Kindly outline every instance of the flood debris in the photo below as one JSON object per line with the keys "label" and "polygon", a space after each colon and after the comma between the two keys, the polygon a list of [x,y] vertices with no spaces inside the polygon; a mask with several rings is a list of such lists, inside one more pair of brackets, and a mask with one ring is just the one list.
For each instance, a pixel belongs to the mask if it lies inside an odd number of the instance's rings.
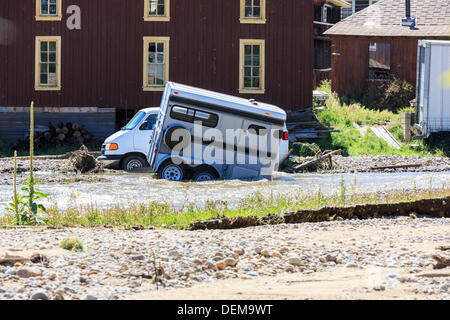
{"label": "flood debris", "polygon": [[436,254],[432,254],[431,257],[436,263],[436,265],[434,265],[434,269],[440,269],[448,267],[450,267],[450,258],[447,258]]}
{"label": "flood debris", "polygon": [[84,144],[78,151],[72,152],[68,159],[69,163],[70,170],[75,171],[81,173],[86,173],[90,172],[95,173],[101,172],[103,168],[100,162],[98,162],[92,154],[90,154],[86,146]]}
{"label": "flood debris", "polygon": [[333,150],[329,150],[321,151],[319,147],[315,144],[301,143],[294,143],[294,146],[299,146],[303,149],[309,149],[309,153],[310,152],[314,153],[314,156],[305,158],[298,157],[290,158],[291,165],[286,167],[285,171],[288,173],[294,173],[307,171],[308,172],[316,171],[321,170],[332,170],[334,167],[333,160],[333,156],[342,155],[342,149],[331,151]]}

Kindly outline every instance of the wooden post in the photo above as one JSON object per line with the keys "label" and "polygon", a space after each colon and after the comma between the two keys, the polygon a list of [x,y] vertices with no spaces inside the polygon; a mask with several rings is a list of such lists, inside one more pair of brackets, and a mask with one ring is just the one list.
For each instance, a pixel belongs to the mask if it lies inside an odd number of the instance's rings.
{"label": "wooden post", "polygon": [[411,140],[411,133],[412,113],[402,113],[401,116],[401,121],[403,129],[404,137],[404,141],[406,142],[410,142]]}

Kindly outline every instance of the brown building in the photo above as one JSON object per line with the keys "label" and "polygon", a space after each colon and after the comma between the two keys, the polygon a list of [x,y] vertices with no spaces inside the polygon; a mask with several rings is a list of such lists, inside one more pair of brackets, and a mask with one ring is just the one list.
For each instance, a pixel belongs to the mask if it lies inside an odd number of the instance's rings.
{"label": "brown building", "polygon": [[[19,127],[31,100],[37,105],[38,125],[62,118],[75,117],[101,137],[114,131],[114,116],[119,126],[139,108],[158,106],[165,81],[173,81],[274,104],[288,110],[301,110],[312,106],[313,42],[313,2],[308,0],[78,0],[2,0],[0,6],[0,136],[6,136],[4,128],[13,120]],[[8,130],[8,140],[17,135]],[[23,137],[23,127],[18,130]]]}
{"label": "brown building", "polygon": [[411,0],[411,16],[416,17],[416,28],[402,26],[402,19],[406,13],[405,0],[380,0],[374,4],[338,23],[324,34],[332,36],[333,47],[332,68],[332,80],[333,90],[340,93],[351,93],[360,92],[375,83],[386,80],[393,76],[403,79],[414,85],[416,84],[417,47],[419,39],[437,39],[446,40],[450,39],[450,0]]}
{"label": "brown building", "polygon": [[322,80],[331,78],[331,37],[324,35],[324,32],[341,20],[341,12],[342,8],[350,8],[351,6],[349,3],[343,0],[314,0],[314,77],[314,88],[318,86]]}

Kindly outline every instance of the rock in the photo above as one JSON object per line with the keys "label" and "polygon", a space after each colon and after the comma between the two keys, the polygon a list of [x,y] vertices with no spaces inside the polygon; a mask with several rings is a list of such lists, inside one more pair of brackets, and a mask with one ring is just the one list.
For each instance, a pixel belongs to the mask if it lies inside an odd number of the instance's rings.
{"label": "rock", "polygon": [[287,247],[283,247],[280,249],[280,253],[284,255],[285,254],[289,252],[289,249]]}
{"label": "rock", "polygon": [[64,296],[57,293],[56,295],[55,293],[54,300],[58,300],[59,301],[64,300]]}
{"label": "rock", "polygon": [[288,272],[294,272],[295,270],[296,269],[292,266],[287,266],[286,268],[285,266],[285,271]]}
{"label": "rock", "polygon": [[199,259],[194,259],[191,261],[195,264],[199,265],[203,264],[201,260]]}
{"label": "rock", "polygon": [[221,270],[225,270],[227,265],[224,261],[220,261],[216,263],[216,265],[217,269]]}
{"label": "rock", "polygon": [[47,276],[48,281],[49,280],[55,280],[56,278],[56,274],[54,273],[50,274]]}
{"label": "rock", "polygon": [[358,268],[358,265],[354,263],[347,263],[345,266],[345,268]]}
{"label": "rock", "polygon": [[231,258],[226,258],[224,261],[227,266],[231,266],[232,267],[236,266],[237,262],[235,259]]}
{"label": "rock", "polygon": [[238,249],[234,250],[234,253],[239,255],[240,256],[244,255],[245,251],[242,249]]}
{"label": "rock", "polygon": [[261,253],[263,249],[261,247],[257,247],[253,250],[258,254],[262,254]]}
{"label": "rock", "polygon": [[337,254],[331,253],[333,254],[327,254],[325,258],[327,262],[336,262],[337,258]]}
{"label": "rock", "polygon": [[31,297],[32,300],[49,300],[49,298],[46,293],[39,291],[34,293],[33,294]]}
{"label": "rock", "polygon": [[265,249],[261,251],[260,254],[265,257],[271,257],[271,254],[269,250]]}
{"label": "rock", "polygon": [[385,275],[384,278],[388,280],[391,279],[398,278],[399,276],[398,274],[394,273],[389,273]]}
{"label": "rock", "polygon": [[13,268],[8,268],[5,272],[6,275],[16,275],[16,270],[13,266]]}
{"label": "rock", "polygon": [[22,268],[17,270],[16,275],[22,278],[37,277],[42,275],[42,271],[40,269],[36,268]]}
{"label": "rock", "polygon": [[303,263],[301,259],[297,257],[291,257],[290,259],[289,257],[288,263],[294,266],[303,266]]}
{"label": "rock", "polygon": [[323,263],[326,263],[327,261],[327,259],[326,258],[321,256],[320,258],[319,256],[319,261]]}
{"label": "rock", "polygon": [[259,275],[259,273],[258,272],[250,271],[246,273],[248,274],[247,275],[254,277],[260,276]]}
{"label": "rock", "polygon": [[97,300],[99,299],[95,296],[88,294],[82,299],[84,300],[88,300],[90,301]]}
{"label": "rock", "polygon": [[281,259],[282,257],[281,253],[277,251],[276,251],[272,253],[272,257]]}
{"label": "rock", "polygon": [[385,291],[386,287],[383,285],[378,285],[374,287],[373,286],[373,290],[378,291]]}
{"label": "rock", "polygon": [[133,256],[132,255],[131,260],[136,261],[141,261],[145,260],[145,256],[141,254],[137,255]]}

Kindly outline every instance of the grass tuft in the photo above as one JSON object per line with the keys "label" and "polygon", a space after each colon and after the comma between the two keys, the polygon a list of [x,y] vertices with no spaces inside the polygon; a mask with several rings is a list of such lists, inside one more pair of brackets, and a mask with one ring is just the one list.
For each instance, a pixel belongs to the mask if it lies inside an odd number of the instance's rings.
{"label": "grass tuft", "polygon": [[83,243],[80,239],[76,238],[66,238],[61,242],[60,247],[66,250],[77,252],[83,252],[85,251],[85,247]]}

